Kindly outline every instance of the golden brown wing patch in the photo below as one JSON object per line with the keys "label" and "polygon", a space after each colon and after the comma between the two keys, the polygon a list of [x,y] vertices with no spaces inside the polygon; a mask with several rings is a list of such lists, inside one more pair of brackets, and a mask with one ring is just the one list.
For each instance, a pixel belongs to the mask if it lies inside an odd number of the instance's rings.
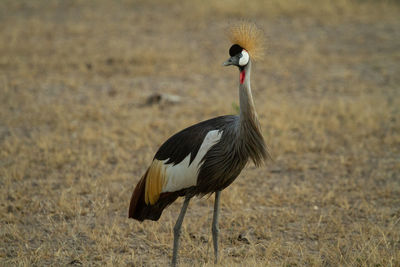
{"label": "golden brown wing patch", "polygon": [[146,179],[145,190],[145,202],[146,204],[150,204],[152,205],[156,203],[160,196],[165,180],[165,171],[166,167],[163,163],[163,162],[156,159],[154,159],[150,167],[149,168]]}

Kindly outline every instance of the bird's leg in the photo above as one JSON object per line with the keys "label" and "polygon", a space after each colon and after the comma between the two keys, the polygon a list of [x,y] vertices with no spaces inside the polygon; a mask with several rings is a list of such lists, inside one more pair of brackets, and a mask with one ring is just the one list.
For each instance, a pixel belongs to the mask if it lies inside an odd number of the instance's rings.
{"label": "bird's leg", "polygon": [[219,207],[220,197],[221,191],[216,191],[215,194],[214,210],[213,214],[212,231],[213,240],[214,250],[214,257],[215,255],[214,263],[216,264],[218,261],[218,240],[219,228],[218,223],[219,211]]}
{"label": "bird's leg", "polygon": [[181,232],[181,228],[184,217],[190,200],[190,197],[185,197],[184,203],[183,203],[181,211],[174,227],[174,234],[173,253],[171,266],[174,267],[175,267],[177,262],[177,258],[179,243],[180,236]]}

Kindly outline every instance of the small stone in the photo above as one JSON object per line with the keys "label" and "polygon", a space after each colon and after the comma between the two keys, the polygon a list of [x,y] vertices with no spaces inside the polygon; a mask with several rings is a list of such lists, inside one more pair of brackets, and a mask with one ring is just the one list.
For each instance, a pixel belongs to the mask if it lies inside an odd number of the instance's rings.
{"label": "small stone", "polygon": [[176,95],[168,94],[154,93],[156,94],[153,94],[147,98],[146,105],[163,104],[165,103],[170,104],[175,104],[181,102],[181,97]]}

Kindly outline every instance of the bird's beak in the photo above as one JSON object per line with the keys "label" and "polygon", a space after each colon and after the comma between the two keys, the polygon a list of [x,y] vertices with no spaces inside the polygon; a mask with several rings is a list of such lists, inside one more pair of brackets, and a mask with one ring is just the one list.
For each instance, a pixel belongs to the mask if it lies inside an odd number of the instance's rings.
{"label": "bird's beak", "polygon": [[235,64],[232,62],[232,58],[230,58],[222,64],[224,65],[222,66],[227,66]]}

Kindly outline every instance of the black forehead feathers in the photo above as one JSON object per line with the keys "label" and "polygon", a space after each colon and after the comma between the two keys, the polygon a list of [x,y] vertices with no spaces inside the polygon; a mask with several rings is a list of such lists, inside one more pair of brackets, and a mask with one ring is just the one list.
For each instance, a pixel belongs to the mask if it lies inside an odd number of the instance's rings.
{"label": "black forehead feathers", "polygon": [[238,44],[234,44],[234,46],[233,44],[229,50],[229,54],[231,57],[236,55],[242,52],[243,48],[239,45]]}

